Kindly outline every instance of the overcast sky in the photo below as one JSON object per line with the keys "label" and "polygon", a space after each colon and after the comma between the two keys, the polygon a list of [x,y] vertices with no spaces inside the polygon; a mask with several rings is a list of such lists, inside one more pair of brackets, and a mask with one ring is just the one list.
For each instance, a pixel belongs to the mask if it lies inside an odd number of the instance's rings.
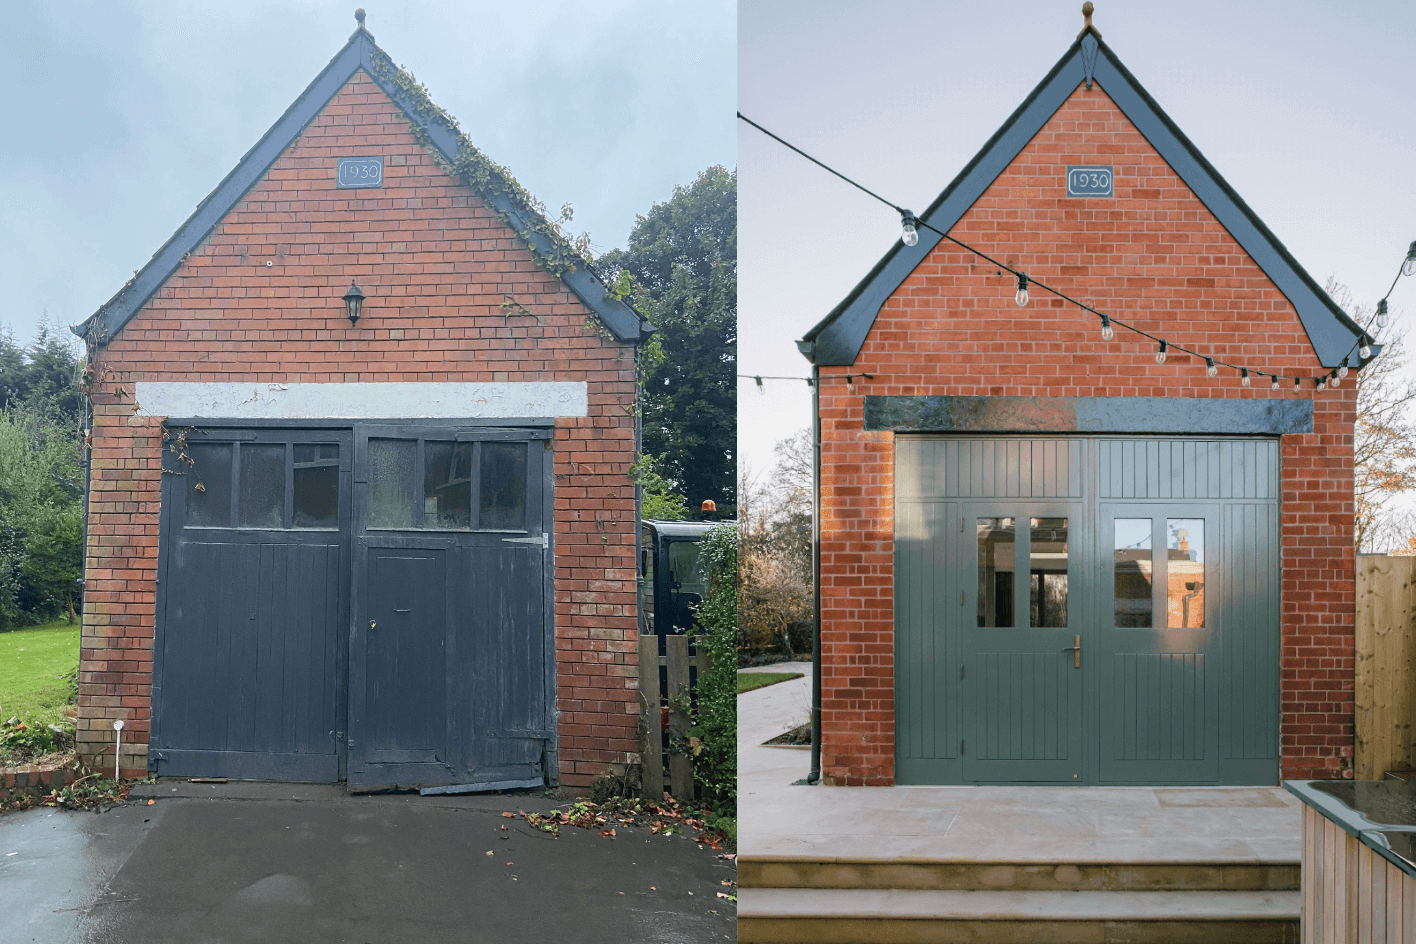
{"label": "overcast sky", "polygon": [[[1110,48],[1319,283],[1336,274],[1369,307],[1386,291],[1416,233],[1416,106],[1411,67],[1416,58],[1416,3],[1248,2],[1098,0],[1094,21]],[[1067,51],[1082,26],[1081,0],[870,4],[797,0],[748,1],[738,11],[738,101],[744,114],[902,206],[922,212]],[[809,367],[792,343],[836,305],[900,236],[898,216],[746,126],[740,126],[740,373],[806,375]],[[771,444],[810,423],[809,392],[803,382],[767,382],[765,397],[749,379],[739,382],[739,453],[755,471],[771,465]],[[1415,277],[1403,280],[1392,296],[1393,310],[1416,311]]]}
{"label": "overcast sky", "polygon": [[[52,322],[66,327],[86,319],[145,263],[346,43],[359,1],[241,0],[237,2],[74,2],[6,3],[0,33],[0,84],[8,91],[5,131],[0,137],[0,319],[26,344],[46,308]],[[403,0],[363,0],[369,30],[392,59],[412,72],[490,158],[504,165],[553,212],[572,203],[574,233],[589,232],[596,252],[625,245],[635,219],[712,164],[735,165],[735,5],[729,0],[541,0],[521,4]]]}

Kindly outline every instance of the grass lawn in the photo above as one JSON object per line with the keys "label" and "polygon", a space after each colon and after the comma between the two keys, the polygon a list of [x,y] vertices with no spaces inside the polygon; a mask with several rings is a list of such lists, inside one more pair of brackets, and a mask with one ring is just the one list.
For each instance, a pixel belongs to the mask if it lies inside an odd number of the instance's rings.
{"label": "grass lawn", "polygon": [[16,717],[40,724],[59,724],[61,712],[69,697],[69,684],[62,677],[77,670],[79,658],[79,623],[70,624],[62,619],[53,623],[0,632],[0,720]]}
{"label": "grass lawn", "polygon": [[739,672],[737,676],[737,693],[739,694],[781,682],[803,677],[803,673],[793,672]]}

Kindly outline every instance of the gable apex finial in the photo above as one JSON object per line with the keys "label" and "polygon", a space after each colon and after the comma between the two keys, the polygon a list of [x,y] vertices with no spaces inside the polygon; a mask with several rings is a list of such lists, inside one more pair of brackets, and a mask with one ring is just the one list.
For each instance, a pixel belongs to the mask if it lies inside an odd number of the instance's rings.
{"label": "gable apex finial", "polygon": [[354,14],[357,24],[357,29],[365,29],[365,24],[366,12],[362,7],[356,9]]}
{"label": "gable apex finial", "polygon": [[1082,11],[1084,18],[1084,28],[1078,35],[1078,39],[1090,32],[1100,40],[1101,34],[1092,23],[1092,17],[1094,10],[1094,6],[1091,0],[1087,0],[1082,7]]}

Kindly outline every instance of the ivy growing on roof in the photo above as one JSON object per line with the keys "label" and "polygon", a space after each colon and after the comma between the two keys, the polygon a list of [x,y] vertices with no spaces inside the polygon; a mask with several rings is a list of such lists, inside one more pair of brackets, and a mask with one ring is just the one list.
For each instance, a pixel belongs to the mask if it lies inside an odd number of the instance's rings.
{"label": "ivy growing on roof", "polygon": [[[404,99],[398,103],[416,119],[411,125],[415,137],[448,172],[456,176],[485,199],[488,206],[525,241],[546,269],[559,277],[580,268],[591,269],[587,234],[571,242],[561,228],[572,219],[572,210],[568,204],[562,208],[559,219],[553,222],[549,219],[546,207],[514,178],[508,168],[491,160],[476,147],[461,129],[456,119],[433,102],[426,88],[404,67],[396,66],[383,50],[376,47],[370,58],[376,79],[398,89]],[[433,121],[441,123],[458,140],[458,154],[450,166],[421,125]]]}

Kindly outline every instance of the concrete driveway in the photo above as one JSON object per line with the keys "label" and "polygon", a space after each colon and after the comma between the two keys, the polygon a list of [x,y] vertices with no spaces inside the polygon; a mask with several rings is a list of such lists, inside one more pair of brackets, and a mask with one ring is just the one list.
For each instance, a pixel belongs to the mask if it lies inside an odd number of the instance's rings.
{"label": "concrete driveway", "polygon": [[564,826],[558,839],[500,814],[504,811],[544,812],[559,804],[549,799],[511,796],[423,797],[409,795],[349,796],[338,787],[290,784],[201,785],[163,782],[146,789],[156,802],[140,799],[98,815],[39,809],[0,816],[0,941],[205,944],[219,942],[535,942],[718,942],[735,940],[735,904],[716,895],[736,891],[719,883],[736,879],[735,865],[682,836],[663,837],[620,825],[615,838]]}

